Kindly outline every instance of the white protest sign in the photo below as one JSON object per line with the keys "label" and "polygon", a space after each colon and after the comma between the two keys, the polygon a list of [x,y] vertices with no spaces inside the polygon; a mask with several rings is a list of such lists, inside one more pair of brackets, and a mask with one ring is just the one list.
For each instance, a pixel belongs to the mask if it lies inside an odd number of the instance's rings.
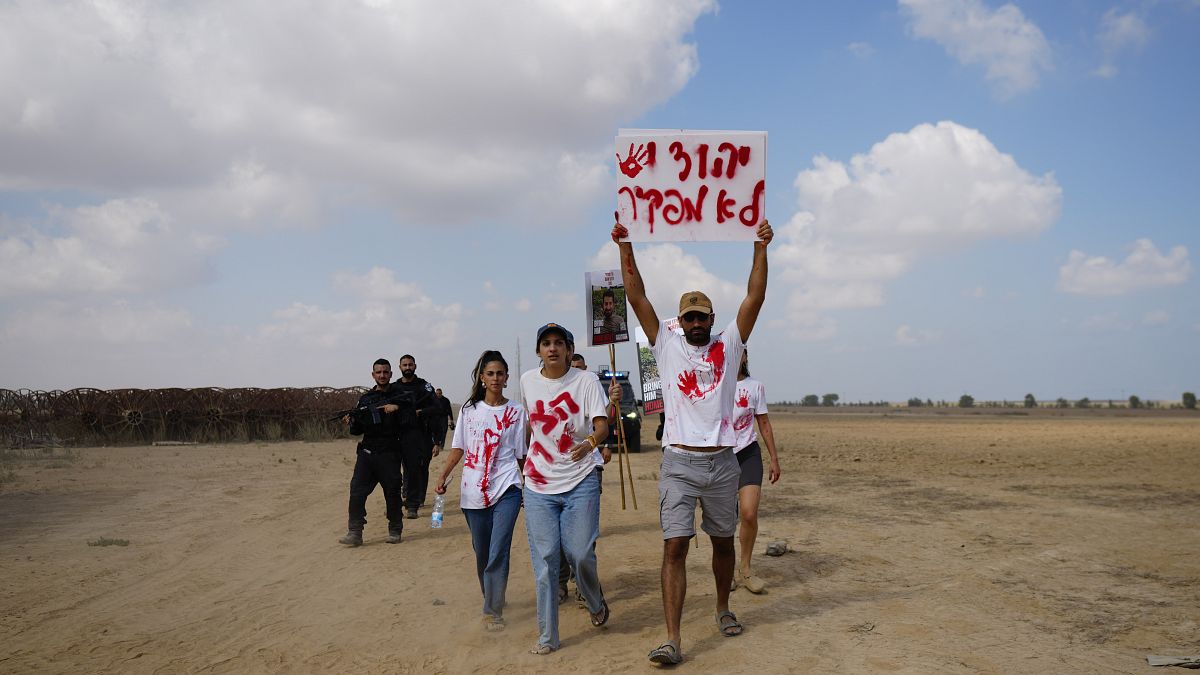
{"label": "white protest sign", "polygon": [[766,132],[742,131],[638,130],[621,129],[616,138],[618,220],[628,229],[630,241],[681,241],[756,240],[757,226],[765,216]]}

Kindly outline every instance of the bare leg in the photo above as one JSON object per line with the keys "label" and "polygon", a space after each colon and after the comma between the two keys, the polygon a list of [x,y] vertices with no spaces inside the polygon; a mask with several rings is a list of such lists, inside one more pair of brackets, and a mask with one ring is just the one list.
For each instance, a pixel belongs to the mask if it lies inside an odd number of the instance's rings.
{"label": "bare leg", "polygon": [[[664,541],[664,547],[661,577],[663,603],[668,639],[680,646],[680,629],[682,610],[686,593],[686,561],[690,537],[676,537]],[[728,579],[726,585],[726,598],[728,594]]]}
{"label": "bare leg", "polygon": [[751,572],[751,558],[758,531],[758,510],[761,494],[761,487],[757,485],[746,485],[739,490],[739,533],[740,553],[738,563],[738,569],[740,576],[749,576]]}
{"label": "bare leg", "polygon": [[716,609],[718,613],[729,610],[728,602],[735,564],[736,554],[732,535],[731,537],[710,537],[713,549],[712,567],[716,583],[717,599]]}

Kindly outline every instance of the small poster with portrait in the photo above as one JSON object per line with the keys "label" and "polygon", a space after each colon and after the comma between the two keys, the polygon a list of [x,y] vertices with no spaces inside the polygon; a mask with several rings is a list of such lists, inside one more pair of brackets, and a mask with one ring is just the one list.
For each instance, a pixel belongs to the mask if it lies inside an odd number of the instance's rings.
{"label": "small poster with portrait", "polygon": [[638,348],[639,378],[642,386],[643,414],[648,415],[657,414],[664,411],[661,381],[656,361],[647,337],[639,325],[635,329],[636,343]]}
{"label": "small poster with portrait", "polygon": [[[647,415],[662,413],[664,409],[661,379],[656,361],[651,347],[648,338],[642,328],[639,326],[635,328],[635,342],[638,348],[639,376],[642,385],[643,413]],[[677,318],[673,317],[667,321],[667,329],[677,332],[681,332]]]}
{"label": "small poster with portrait", "polygon": [[605,270],[585,272],[586,309],[588,313],[587,324],[590,328],[588,346],[600,346],[629,341],[628,311],[623,280],[619,270]]}

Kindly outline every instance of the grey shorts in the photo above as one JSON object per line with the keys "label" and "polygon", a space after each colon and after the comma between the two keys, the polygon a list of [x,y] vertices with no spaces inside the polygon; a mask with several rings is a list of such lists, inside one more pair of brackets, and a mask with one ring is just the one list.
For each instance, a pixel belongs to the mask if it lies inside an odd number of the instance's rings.
{"label": "grey shorts", "polygon": [[717,452],[703,453],[678,450],[667,445],[664,449],[659,481],[660,503],[660,519],[664,539],[695,536],[695,505],[699,501],[702,511],[702,531],[713,537],[733,537],[738,524],[738,487],[741,470],[732,449],[727,448]]}

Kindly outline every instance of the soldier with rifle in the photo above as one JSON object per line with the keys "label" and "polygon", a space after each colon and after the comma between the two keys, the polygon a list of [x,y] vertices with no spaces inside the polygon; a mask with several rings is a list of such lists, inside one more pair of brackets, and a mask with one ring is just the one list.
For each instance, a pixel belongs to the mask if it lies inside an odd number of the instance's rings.
{"label": "soldier with rifle", "polygon": [[366,500],[377,484],[382,486],[389,525],[388,543],[400,544],[403,526],[401,423],[405,409],[412,416],[412,398],[410,393],[402,390],[391,382],[392,371],[389,360],[382,358],[375,360],[371,374],[376,386],[361,396],[357,408],[342,413],[341,418],[353,435],[363,435],[357,446],[356,461],[350,485],[348,531],[338,542],[354,548],[363,544],[363,529],[366,522]]}

